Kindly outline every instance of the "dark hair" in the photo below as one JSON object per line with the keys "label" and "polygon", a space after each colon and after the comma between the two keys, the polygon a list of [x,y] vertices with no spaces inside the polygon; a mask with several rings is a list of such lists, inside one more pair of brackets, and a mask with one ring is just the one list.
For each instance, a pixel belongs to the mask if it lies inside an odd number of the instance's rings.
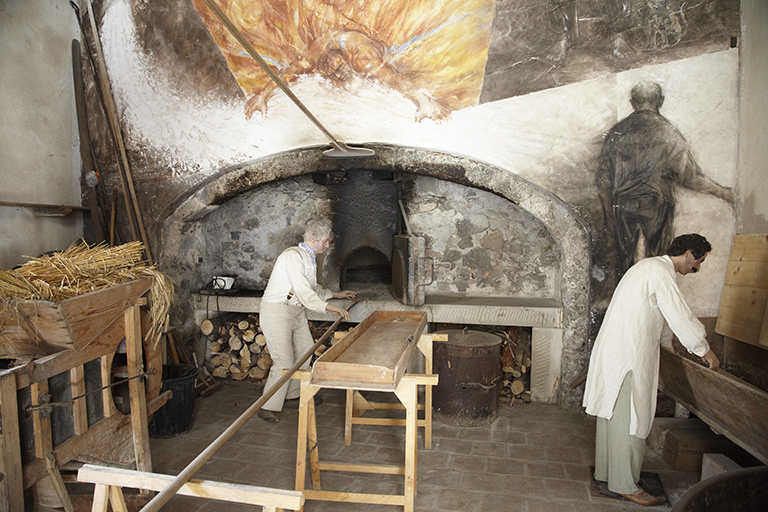
{"label": "dark hair", "polygon": [[670,256],[679,256],[685,254],[689,249],[697,260],[712,250],[710,243],[701,235],[693,233],[694,234],[686,234],[676,237],[672,242],[666,254]]}

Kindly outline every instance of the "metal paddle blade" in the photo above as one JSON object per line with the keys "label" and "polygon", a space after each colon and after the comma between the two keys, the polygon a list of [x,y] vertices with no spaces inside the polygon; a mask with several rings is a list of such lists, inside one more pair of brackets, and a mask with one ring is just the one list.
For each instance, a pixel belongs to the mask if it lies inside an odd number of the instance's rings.
{"label": "metal paddle blade", "polygon": [[375,156],[375,152],[373,150],[365,148],[352,148],[345,145],[341,147],[335,147],[329,150],[323,152],[324,157],[333,158],[369,158]]}

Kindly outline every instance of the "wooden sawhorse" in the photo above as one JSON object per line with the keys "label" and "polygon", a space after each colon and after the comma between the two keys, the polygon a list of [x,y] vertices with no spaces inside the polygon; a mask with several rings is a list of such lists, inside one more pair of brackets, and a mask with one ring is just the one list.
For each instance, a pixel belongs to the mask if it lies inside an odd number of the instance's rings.
{"label": "wooden sawhorse", "polygon": [[[403,374],[394,392],[407,413],[404,422],[406,428],[405,441],[405,462],[404,466],[345,463],[324,463],[319,461],[316,418],[314,404],[314,396],[323,386],[311,385],[310,380],[310,373],[307,369],[295,373],[293,377],[301,380],[295,490],[303,493],[306,499],[314,500],[394,505],[404,506],[404,512],[413,512],[416,483],[418,410],[417,391],[419,384],[429,389],[438,382],[438,376],[430,374]],[[320,470],[404,475],[404,495],[393,495],[341,492],[321,490]],[[311,446],[310,461],[310,471],[313,489],[309,490],[305,489],[306,462],[308,441]],[[354,384],[348,387],[337,383],[334,388],[354,390]]]}
{"label": "wooden sawhorse", "polygon": [[[358,390],[348,389],[346,393],[345,424],[344,436],[345,446],[351,446],[352,434],[352,426],[360,424],[402,426],[406,425],[406,420],[398,418],[367,418],[361,417],[365,412],[371,410],[403,410],[404,406],[400,403],[384,402],[375,402],[365,399]],[[424,392],[424,404],[417,404],[417,409],[424,412],[424,419],[417,419],[417,427],[424,427],[424,445],[425,449],[431,449],[432,429],[432,386],[426,385]],[[447,341],[447,334],[422,334],[419,339],[417,347],[425,357],[425,374],[431,375],[433,370],[433,341]]]}

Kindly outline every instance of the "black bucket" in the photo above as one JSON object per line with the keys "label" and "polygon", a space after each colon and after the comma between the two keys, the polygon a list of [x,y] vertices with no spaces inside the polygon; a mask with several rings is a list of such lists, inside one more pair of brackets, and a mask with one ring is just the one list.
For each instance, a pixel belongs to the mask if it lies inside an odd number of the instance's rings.
{"label": "black bucket", "polygon": [[764,466],[737,469],[716,475],[700,482],[689,489],[673,507],[672,512],[760,512],[768,510],[768,467]]}
{"label": "black bucket", "polygon": [[173,395],[164,405],[155,412],[148,426],[149,436],[156,438],[168,438],[188,432],[193,426],[194,420],[195,382],[198,372],[196,366],[184,365],[165,365],[163,369],[161,393],[171,389]]}

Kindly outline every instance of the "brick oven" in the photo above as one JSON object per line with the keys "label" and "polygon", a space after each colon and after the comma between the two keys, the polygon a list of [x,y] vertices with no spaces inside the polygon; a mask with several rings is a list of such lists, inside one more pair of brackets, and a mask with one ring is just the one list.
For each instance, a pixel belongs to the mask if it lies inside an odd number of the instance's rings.
{"label": "brick oven", "polygon": [[[335,237],[331,247],[319,261],[319,280],[330,289],[352,288],[369,300],[353,309],[353,321],[360,321],[373,311],[384,309],[419,309],[427,312],[431,323],[532,326],[532,399],[576,409],[581,399],[567,385],[584,372],[588,331],[590,250],[588,231],[577,215],[557,197],[525,180],[487,164],[447,154],[402,147],[376,145],[373,159],[330,159],[322,157],[322,148],[309,148],[224,169],[189,192],[167,212],[160,243],[161,265],[176,280],[178,293],[174,315],[191,321],[184,328],[192,334],[191,318],[209,311],[255,311],[277,254],[300,241],[306,221],[317,214],[332,219]],[[422,299],[415,303],[393,288],[393,281],[403,280],[403,258],[396,255],[403,238],[415,238],[422,247],[417,263],[407,261]],[[239,293],[212,299],[196,294],[214,275],[236,275]]]}

